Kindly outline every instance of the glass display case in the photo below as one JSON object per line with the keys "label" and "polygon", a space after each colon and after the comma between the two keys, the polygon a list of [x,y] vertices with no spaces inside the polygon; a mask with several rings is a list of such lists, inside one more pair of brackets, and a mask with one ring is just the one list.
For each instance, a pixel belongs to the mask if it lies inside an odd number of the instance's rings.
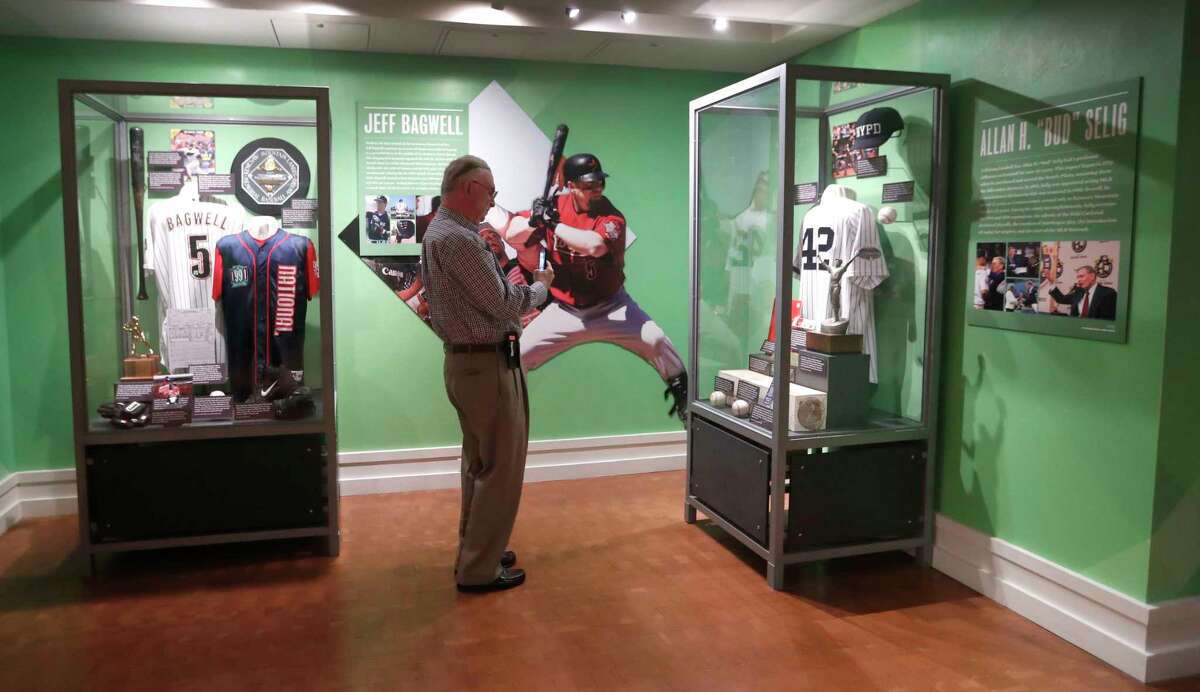
{"label": "glass display case", "polygon": [[[881,549],[923,547],[931,540],[932,437],[935,429],[944,188],[945,75],[781,65],[691,102],[692,306],[688,521],[700,510],[767,559],[771,584],[781,585],[783,564]],[[902,496],[890,517],[841,516],[834,524],[862,524],[857,531],[817,530],[832,514],[885,513],[878,507]],[[799,494],[840,496],[844,509],[816,512],[817,503]],[[884,483],[901,484],[885,499],[877,489]],[[902,471],[887,460],[918,459]],[[843,497],[850,483],[860,483],[854,498]]]}
{"label": "glass display case", "polygon": [[338,549],[337,486],[332,337],[329,106],[326,88],[77,81],[63,80],[59,93],[72,388],[82,536],[89,553],[170,545],[297,537],[323,537],[330,555]]}

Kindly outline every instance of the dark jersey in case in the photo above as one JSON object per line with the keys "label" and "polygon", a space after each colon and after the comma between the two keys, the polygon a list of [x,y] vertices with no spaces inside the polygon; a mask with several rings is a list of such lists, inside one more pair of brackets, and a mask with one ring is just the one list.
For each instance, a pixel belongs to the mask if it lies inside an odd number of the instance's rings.
{"label": "dark jersey in case", "polygon": [[214,261],[213,298],[222,305],[230,382],[235,400],[243,401],[250,397],[268,367],[285,367],[302,375],[307,302],[319,291],[319,274],[314,245],[308,238],[291,234],[281,229],[267,240],[258,240],[246,231],[222,238],[217,242]]}

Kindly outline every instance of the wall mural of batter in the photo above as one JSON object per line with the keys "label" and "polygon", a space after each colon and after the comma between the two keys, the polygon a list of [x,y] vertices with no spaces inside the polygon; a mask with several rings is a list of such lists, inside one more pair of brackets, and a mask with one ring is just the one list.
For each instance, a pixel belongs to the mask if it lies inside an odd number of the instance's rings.
{"label": "wall mural of batter", "polygon": [[[625,216],[604,193],[610,172],[604,169],[599,154],[572,151],[570,146],[547,181],[551,141],[499,85],[493,81],[467,106],[469,152],[486,160],[492,168],[498,192],[495,204],[479,230],[512,283],[528,283],[542,260],[551,265],[556,273],[549,300],[523,316],[522,359],[530,372],[563,352],[584,343],[607,342],[632,352],[652,367],[665,384],[664,398],[671,402],[668,413],[683,420],[686,409],[687,378],[681,356],[667,335],[627,292],[625,285],[625,255],[636,238]],[[339,237],[426,323],[429,316],[420,279],[419,256],[367,257],[361,251],[361,223],[377,210],[369,209],[349,224]],[[360,104],[360,134],[378,125],[379,104]],[[420,242],[422,217],[418,211],[416,235],[407,243]],[[437,210],[438,197],[430,199],[428,218]],[[438,170],[452,159],[439,162]]]}

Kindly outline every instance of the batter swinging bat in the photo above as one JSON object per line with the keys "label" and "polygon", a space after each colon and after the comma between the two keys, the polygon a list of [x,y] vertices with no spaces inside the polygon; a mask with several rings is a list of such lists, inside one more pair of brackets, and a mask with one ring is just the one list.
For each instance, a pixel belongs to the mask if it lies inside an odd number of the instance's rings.
{"label": "batter swinging bat", "polygon": [[141,128],[135,127],[130,130],[130,147],[131,179],[136,229],[138,267],[139,271],[139,279],[137,300],[148,300],[145,283],[144,234],[143,219],[145,180],[144,134]]}
{"label": "batter swinging bat", "polygon": [[[569,132],[567,124],[560,124],[556,129],[550,152],[543,194],[540,199],[547,200],[553,186],[556,173],[564,152],[566,140]],[[525,240],[525,246],[530,247],[540,242],[545,236],[546,229],[540,226]]]}

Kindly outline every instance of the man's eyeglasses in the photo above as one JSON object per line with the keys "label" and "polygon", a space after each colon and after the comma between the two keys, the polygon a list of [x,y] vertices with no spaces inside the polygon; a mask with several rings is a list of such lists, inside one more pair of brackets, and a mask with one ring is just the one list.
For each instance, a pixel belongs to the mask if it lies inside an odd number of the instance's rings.
{"label": "man's eyeglasses", "polygon": [[485,186],[483,182],[473,179],[468,182],[474,183],[482,187],[487,191],[489,195],[491,200],[494,201],[499,191],[494,187],[490,187]]}

